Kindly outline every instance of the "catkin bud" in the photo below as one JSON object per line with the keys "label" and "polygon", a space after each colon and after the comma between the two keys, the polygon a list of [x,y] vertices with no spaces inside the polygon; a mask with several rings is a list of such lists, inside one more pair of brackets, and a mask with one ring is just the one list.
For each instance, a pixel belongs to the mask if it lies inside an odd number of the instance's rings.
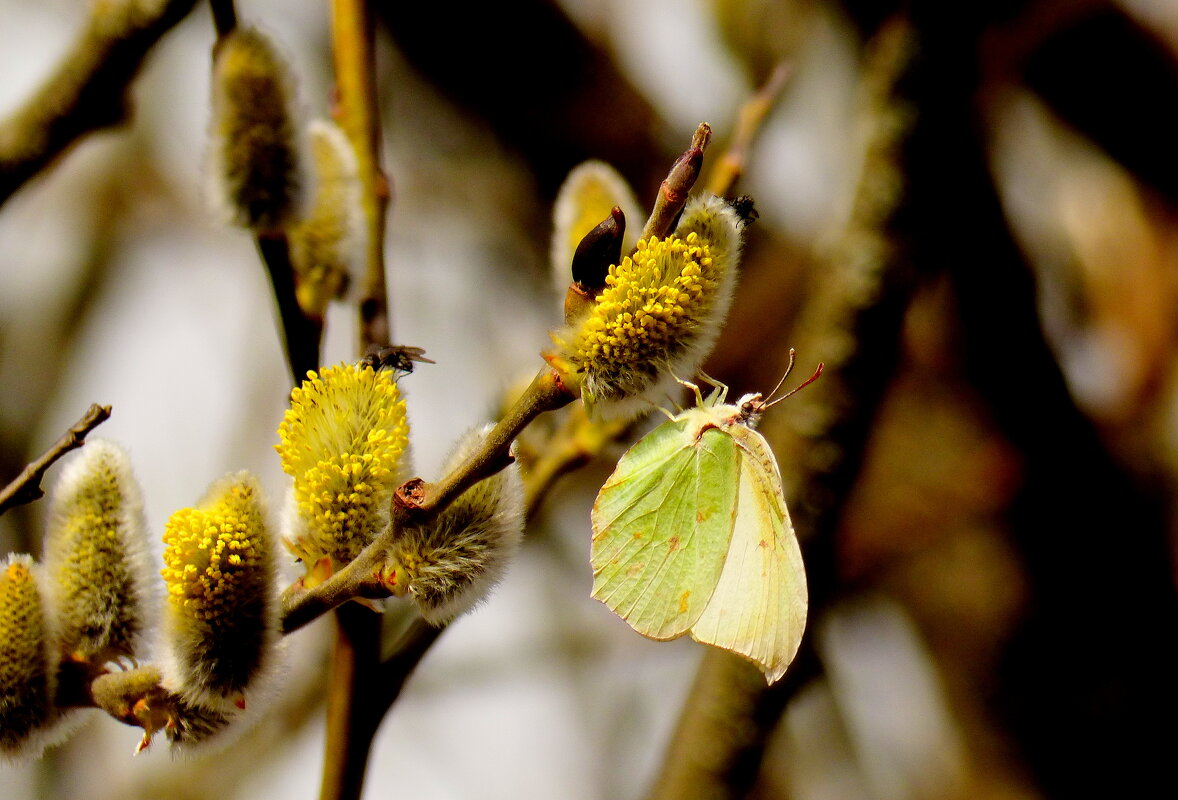
{"label": "catkin bud", "polygon": [[[518,466],[514,461],[508,467],[472,486],[429,524],[401,529],[386,559],[382,574],[386,583],[395,595],[407,596],[415,602],[425,620],[434,625],[442,625],[468,610],[485,597],[504,572],[522,537],[523,523],[523,491]],[[448,460],[444,471],[449,472],[458,467],[475,449],[492,426],[469,431],[460,441]]]}
{"label": "catkin bud", "polygon": [[116,719],[127,724],[143,728],[144,734],[135,751],[140,752],[150,746],[156,733],[162,730],[173,746],[190,746],[204,743],[225,730],[237,715],[221,710],[194,704],[163,688],[159,668],[148,666],[102,674],[91,683],[91,694],[95,705]]}
{"label": "catkin bud", "polygon": [[407,474],[408,427],[405,406],[391,369],[374,369],[367,365],[343,364],[308,373],[308,379],[291,393],[291,405],[279,427],[280,443],[276,446],[284,470],[293,477],[293,518],[290,522],[290,547],[310,571],[305,586],[323,577],[319,564],[326,559],[329,572],[353,559],[388,524],[393,494]]}
{"label": "catkin bud", "polygon": [[183,509],[174,513],[166,524],[163,577],[168,590],[164,633],[172,661],[165,684],[190,702],[219,710],[230,703],[243,707],[245,690],[272,661],[277,634],[276,580],[273,548],[265,520],[265,513],[257,481],[246,471],[215,482],[198,508]]}
{"label": "catkin bud", "polygon": [[46,572],[54,596],[60,645],[72,658],[98,665],[121,656],[130,657],[136,653],[138,640],[146,626],[146,600],[150,578],[145,554],[146,528],[140,491],[125,451],[114,443],[92,438],[65,470],[51,497],[46,546]]}
{"label": "catkin bud", "polygon": [[231,223],[260,231],[280,228],[295,218],[301,204],[302,166],[293,109],[293,81],[290,70],[268,38],[255,29],[240,26],[218,40],[213,57],[211,145],[213,196]]}
{"label": "catkin bud", "polygon": [[298,302],[305,314],[322,318],[329,300],[341,297],[360,274],[366,257],[366,228],[364,221],[362,190],[355,152],[351,143],[337,124],[324,120],[314,120],[308,129],[315,179],[313,200],[308,215],[290,227],[287,231],[292,265],[296,269]]}
{"label": "catkin bud", "polygon": [[690,200],[674,233],[664,239],[641,239],[635,252],[610,268],[605,289],[597,295],[589,312],[579,321],[551,334],[557,348],[544,356],[559,371],[566,386],[579,392],[592,416],[599,419],[629,417],[645,408],[647,401],[658,401],[673,388],[675,377],[693,374],[712,348],[730,306],[740,254],[740,219],[732,207],[719,197]]}
{"label": "catkin bud", "polygon": [[0,755],[14,757],[31,754],[45,744],[42,734],[52,723],[57,713],[53,702],[57,652],[45,603],[38,586],[39,570],[29,556],[13,555],[0,564]]}
{"label": "catkin bud", "polygon": [[[572,170],[560,188],[554,206],[554,229],[550,255],[554,278],[558,289],[563,292],[569,284],[571,266],[574,254],[586,235],[604,220],[612,216],[612,208],[620,208],[624,218],[635,221],[643,218],[641,208],[626,181],[614,168],[600,161],[586,161]],[[637,236],[636,229],[622,238],[621,246],[622,252],[629,252],[635,246]]]}

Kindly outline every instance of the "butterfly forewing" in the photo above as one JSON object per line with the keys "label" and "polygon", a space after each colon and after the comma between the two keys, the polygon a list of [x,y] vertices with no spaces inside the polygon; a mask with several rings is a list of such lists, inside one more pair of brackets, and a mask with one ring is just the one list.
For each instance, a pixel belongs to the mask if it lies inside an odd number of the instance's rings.
{"label": "butterfly forewing", "polygon": [[624,456],[594,503],[592,561],[594,572],[593,594],[642,634],[657,639],[670,639],[685,633],[704,611],[722,571],[737,508],[736,493],[740,455],[730,435],[706,425],[709,416],[693,408],[653,430]]}
{"label": "butterfly forewing", "polygon": [[740,465],[737,511],[724,568],[708,605],[690,632],[696,640],[741,653],[758,664],[771,684],[781,677],[796,653],[804,630],[807,607],[807,588],[801,554],[786,507],[776,462],[762,436],[741,423],[729,428],[734,448],[738,451]]}

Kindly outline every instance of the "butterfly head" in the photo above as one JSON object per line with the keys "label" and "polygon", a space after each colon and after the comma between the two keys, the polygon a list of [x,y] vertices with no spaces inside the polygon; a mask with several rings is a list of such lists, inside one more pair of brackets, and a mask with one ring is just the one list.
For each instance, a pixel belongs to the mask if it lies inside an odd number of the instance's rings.
{"label": "butterfly head", "polygon": [[751,428],[756,428],[765,410],[769,405],[760,392],[747,394],[741,397],[737,404],[740,422]]}

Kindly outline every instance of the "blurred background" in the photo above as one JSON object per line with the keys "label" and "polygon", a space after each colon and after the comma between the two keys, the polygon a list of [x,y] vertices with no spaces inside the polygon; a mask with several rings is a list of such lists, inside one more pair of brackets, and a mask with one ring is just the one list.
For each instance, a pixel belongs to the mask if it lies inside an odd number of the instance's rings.
{"label": "blurred background", "polygon": [[[405,378],[417,473],[431,480],[456,436],[495,415],[504,390],[536,370],[563,295],[548,263],[551,203],[567,171],[587,157],[612,162],[646,205],[699,121],[712,124],[717,157],[733,135],[741,108],[782,61],[790,77],[758,134],[737,192],[754,196],[761,219],[747,233],[746,263],[731,320],[706,370],[742,393],[774,385],[794,344],[805,374],[822,359],[831,373],[764,423],[792,491],[814,597],[806,660],[764,724],[763,758],[744,782],[750,797],[809,800],[1174,796],[1178,709],[1173,496],[1178,474],[1175,301],[1178,297],[1178,4],[1170,0],[1030,0],[961,4],[794,0],[524,0],[508,5],[390,4],[376,15],[385,166],[394,188],[386,244],[395,342],[423,347],[434,361]],[[272,447],[290,388],[269,287],[249,234],[218,225],[205,196],[211,15],[202,3],[155,47],[134,84],[130,123],[85,138],[0,207],[0,483],[14,476],[95,402],[114,406],[98,433],[130,448],[154,532],[226,471],[258,473],[277,511],[287,486]],[[553,487],[529,530],[525,551],[491,599],[447,631],[423,662],[377,735],[365,797],[625,799],[644,796],[655,779],[705,647],[644,640],[589,596],[589,507],[627,441]],[[175,761],[161,746],[132,760],[137,731],[101,717],[35,764],[0,765],[4,798],[315,797],[319,779],[326,621],[289,638],[289,670],[262,726],[225,753]],[[62,57],[88,12],[78,0],[0,0],[0,121],[20,105]],[[241,0],[238,13],[276,38],[296,73],[305,118],[327,115],[332,84],[327,3]],[[39,552],[44,502],[0,516],[0,552]],[[356,358],[354,312],[342,304],[330,310],[323,363]]]}

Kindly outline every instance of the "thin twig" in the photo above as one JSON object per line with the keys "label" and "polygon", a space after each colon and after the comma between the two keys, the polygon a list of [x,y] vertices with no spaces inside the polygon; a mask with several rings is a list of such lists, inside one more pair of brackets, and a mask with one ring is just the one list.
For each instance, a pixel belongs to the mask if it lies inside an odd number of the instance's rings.
{"label": "thin twig", "polygon": [[128,88],[150,49],[193,8],[196,0],[170,0],[158,3],[92,3],[89,21],[55,70],[21,107],[0,124],[0,205],[18,189],[85,134],[121,123],[128,117]]}
{"label": "thin twig", "polygon": [[41,483],[48,468],[67,453],[82,446],[87,435],[100,424],[111,416],[111,407],[92,404],[80,420],[76,423],[41,456],[25,467],[18,477],[0,490],[0,515],[11,508],[32,502],[44,496]]}
{"label": "thin twig", "polygon": [[661,184],[652,212],[643,230],[641,238],[646,239],[653,237],[664,238],[671,232],[687,200],[688,194],[698,178],[702,167],[704,154],[711,137],[711,127],[706,123],[700,123],[693,135],[690,147],[676,160],[667,177]]}
{"label": "thin twig", "polygon": [[540,503],[559,478],[587,464],[611,445],[620,440],[631,427],[631,422],[615,420],[600,422],[592,420],[582,406],[574,408],[563,426],[546,444],[541,454],[524,476],[525,504],[525,515],[530,518],[536,511]]}
{"label": "thin twig", "polygon": [[745,170],[753,142],[760,131],[765,118],[775,105],[792,71],[790,65],[784,62],[778,64],[764,84],[741,108],[733,137],[724,153],[715,161],[708,178],[708,190],[714,195],[722,197],[729,196]]}
{"label": "thin twig", "polygon": [[379,673],[380,692],[373,702],[373,708],[382,717],[397,699],[408,678],[429,650],[447,628],[434,626],[419,618],[413,621],[391,649],[391,655],[381,663]]}
{"label": "thin twig", "polygon": [[375,679],[380,653],[381,616],[357,604],[348,604],[335,609],[336,629],[332,651],[328,685],[324,764],[319,800],[358,800],[361,794],[371,743],[380,719],[371,713],[371,696],[378,688]]}

